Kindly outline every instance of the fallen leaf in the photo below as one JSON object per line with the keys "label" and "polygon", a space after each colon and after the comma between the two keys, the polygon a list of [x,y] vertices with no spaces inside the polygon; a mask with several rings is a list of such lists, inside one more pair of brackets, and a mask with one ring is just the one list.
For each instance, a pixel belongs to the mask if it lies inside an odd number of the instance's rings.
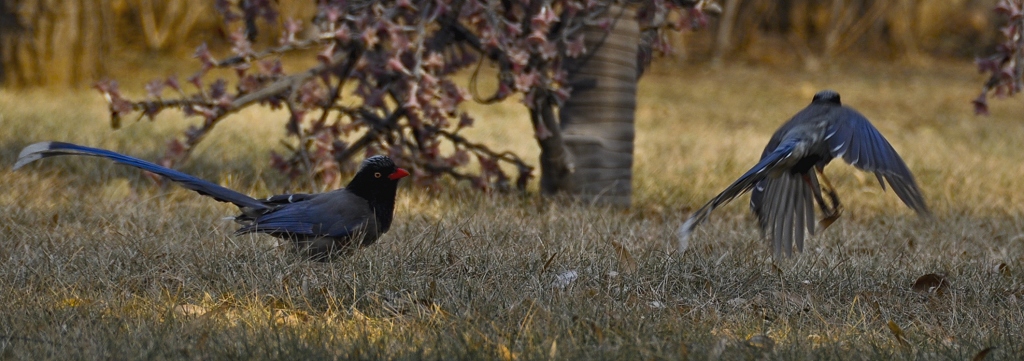
{"label": "fallen leaf", "polygon": [[750,337],[747,341],[747,345],[770,352],[775,346],[775,341],[767,335],[762,334],[758,334]]}
{"label": "fallen leaf", "polygon": [[71,297],[73,298],[67,298],[63,300],[62,299],[61,305],[65,307],[76,307],[81,306],[87,303],[88,303],[88,301],[78,298]]}
{"label": "fallen leaf", "polygon": [[611,241],[611,243],[615,249],[617,254],[618,262],[619,269],[625,274],[629,274],[635,272],[637,269],[637,264],[635,260],[631,255],[629,251],[621,244],[615,241]]}
{"label": "fallen leaf", "polygon": [[943,294],[945,290],[949,285],[949,283],[944,275],[934,273],[930,273],[919,277],[912,286],[912,290],[916,292],[930,293]]}
{"label": "fallen leaf", "polygon": [[172,311],[178,316],[191,317],[198,317],[204,315],[209,311],[204,307],[193,304],[182,304],[174,307]]}
{"label": "fallen leaf", "polygon": [[603,329],[595,323],[592,321],[588,320],[589,326],[590,326],[595,338],[599,341],[597,342],[603,342],[604,338],[603,337]]}
{"label": "fallen leaf", "polygon": [[436,297],[437,293],[437,285],[435,280],[431,280],[428,286],[427,299],[432,299]]}
{"label": "fallen leaf", "polygon": [[1010,276],[1011,274],[1009,266],[1005,263],[1001,262],[994,267],[995,272],[1004,276]]}
{"label": "fallen leaf", "polygon": [[558,254],[560,253],[556,251],[556,252],[551,255],[547,260],[543,266],[541,270],[541,273],[545,272],[553,262]]}
{"label": "fallen leaf", "polygon": [[905,339],[902,329],[894,322],[891,319],[888,323],[888,327],[891,332],[901,345],[905,346],[909,346],[909,343]]}
{"label": "fallen leaf", "polygon": [[992,347],[990,346],[978,352],[971,360],[974,361],[981,361],[985,359],[989,353],[995,349],[997,347]]}

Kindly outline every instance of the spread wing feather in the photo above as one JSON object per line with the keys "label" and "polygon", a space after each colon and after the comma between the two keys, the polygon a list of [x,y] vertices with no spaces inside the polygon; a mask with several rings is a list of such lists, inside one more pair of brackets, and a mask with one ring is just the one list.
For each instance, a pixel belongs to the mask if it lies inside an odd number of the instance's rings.
{"label": "spread wing feather", "polygon": [[930,214],[912,174],[902,159],[891,145],[865,117],[853,109],[844,107],[839,114],[840,119],[832,123],[828,131],[832,136],[827,139],[830,151],[834,157],[841,157],[848,163],[862,170],[874,173],[884,189],[885,185],[883,179],[888,183],[900,199],[910,208],[921,214]]}

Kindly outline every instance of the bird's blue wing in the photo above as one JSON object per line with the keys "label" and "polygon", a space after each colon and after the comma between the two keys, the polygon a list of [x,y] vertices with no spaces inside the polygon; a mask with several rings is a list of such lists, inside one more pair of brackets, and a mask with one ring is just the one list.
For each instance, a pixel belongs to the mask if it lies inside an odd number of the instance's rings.
{"label": "bird's blue wing", "polygon": [[299,207],[282,207],[280,209],[259,217],[252,223],[239,229],[235,234],[242,234],[251,232],[281,234],[290,234],[316,236],[315,229],[322,228],[310,221],[305,217],[309,214],[305,210]]}
{"label": "bird's blue wing", "polygon": [[235,234],[241,234],[254,232],[281,235],[294,235],[337,238],[348,237],[364,231],[372,214],[366,201],[342,189],[307,198],[303,201],[297,201],[280,206],[272,211],[257,217],[249,224],[239,229]]}
{"label": "bird's blue wing", "polygon": [[301,202],[306,201],[318,195],[317,194],[294,193],[296,194],[284,194],[271,196],[260,200],[263,204],[270,206],[276,206],[285,204]]}
{"label": "bird's blue wing", "polygon": [[902,159],[892,146],[870,122],[857,111],[843,106],[838,114],[839,118],[831,123],[826,134],[826,140],[833,157],[842,158],[848,163],[860,169],[874,173],[882,187],[886,188],[883,179],[887,181],[899,198],[909,207],[922,214],[927,214],[928,210],[918,187],[911,172]]}

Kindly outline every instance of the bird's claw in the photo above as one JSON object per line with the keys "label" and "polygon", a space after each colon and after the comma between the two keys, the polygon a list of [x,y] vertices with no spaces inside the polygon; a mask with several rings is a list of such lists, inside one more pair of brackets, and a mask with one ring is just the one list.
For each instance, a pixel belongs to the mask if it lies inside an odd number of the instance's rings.
{"label": "bird's claw", "polygon": [[828,212],[824,212],[824,217],[819,222],[819,226],[823,232],[824,231],[841,216],[843,209],[837,194],[822,172],[823,183],[825,191],[829,198],[832,207],[827,207],[823,202],[822,205],[823,209],[828,208]]}
{"label": "bird's claw", "polygon": [[832,224],[841,216],[842,212],[842,205],[836,204],[832,209],[832,211],[820,220],[818,224],[821,230],[823,231],[829,227]]}

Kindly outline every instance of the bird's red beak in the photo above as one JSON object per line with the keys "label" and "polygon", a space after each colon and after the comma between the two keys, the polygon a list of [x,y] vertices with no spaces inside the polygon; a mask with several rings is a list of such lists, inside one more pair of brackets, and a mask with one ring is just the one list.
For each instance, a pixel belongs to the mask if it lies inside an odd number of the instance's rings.
{"label": "bird's red beak", "polygon": [[402,168],[398,168],[387,177],[391,180],[397,180],[405,177],[410,175],[410,173],[404,169]]}

